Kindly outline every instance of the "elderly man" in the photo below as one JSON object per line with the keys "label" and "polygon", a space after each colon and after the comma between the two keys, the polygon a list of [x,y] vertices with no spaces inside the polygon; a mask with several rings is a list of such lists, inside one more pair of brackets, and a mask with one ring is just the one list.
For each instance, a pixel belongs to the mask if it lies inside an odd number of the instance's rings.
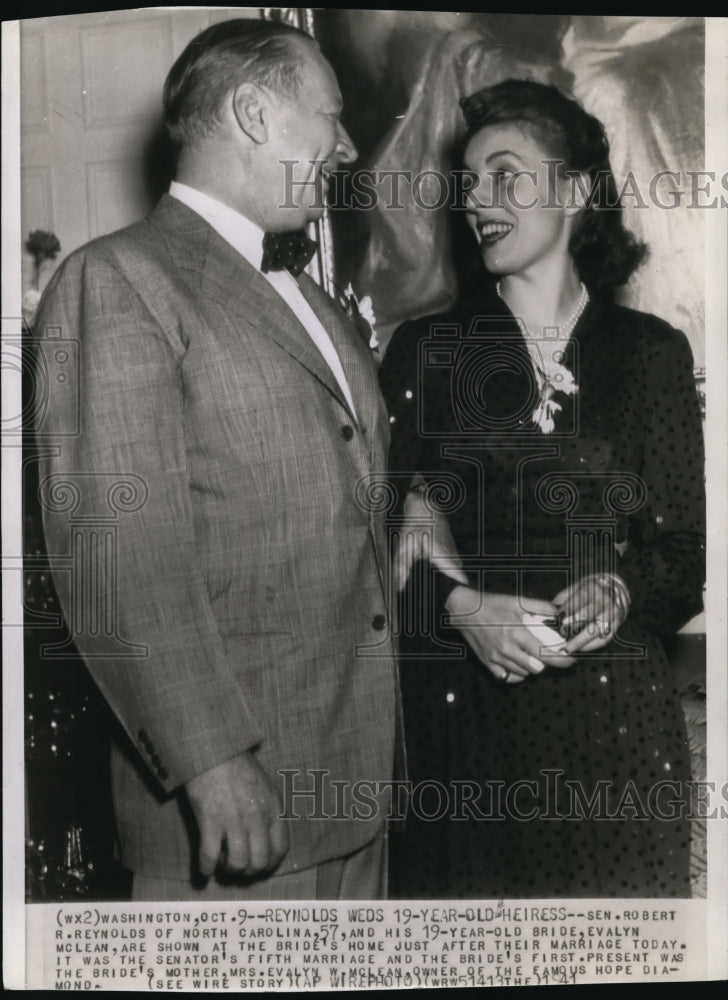
{"label": "elderly man", "polygon": [[[284,25],[245,19],[217,23],[193,40],[171,69],[164,90],[165,124],[179,148],[177,180],[147,220],[81,247],[59,268],[43,299],[37,325],[41,337],[79,341],[79,363],[71,385],[50,380],[48,407],[40,429],[57,440],[41,471],[45,529],[56,582],[73,639],[121,725],[113,746],[112,776],[121,860],[133,873],[135,899],[373,898],[384,893],[386,784],[392,777],[397,709],[397,680],[386,594],[387,559],[383,515],[366,502],[367,484],[385,469],[388,426],[368,345],[336,305],[301,270],[308,243],[299,231],[322,214],[329,173],[357,156],[341,120],[341,95],[334,75],[312,38]],[[101,559],[110,571],[93,574]],[[71,491],[75,505],[58,502]]]}

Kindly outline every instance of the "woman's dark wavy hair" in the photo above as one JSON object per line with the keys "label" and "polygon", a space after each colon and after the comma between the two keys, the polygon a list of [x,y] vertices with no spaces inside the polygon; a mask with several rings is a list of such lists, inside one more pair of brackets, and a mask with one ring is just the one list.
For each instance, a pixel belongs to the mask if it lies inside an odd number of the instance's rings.
{"label": "woman's dark wavy hair", "polygon": [[613,295],[618,287],[625,284],[647,254],[647,246],[637,240],[624,225],[623,214],[609,160],[609,144],[602,124],[576,101],[567,97],[554,86],[514,79],[484,88],[459,102],[469,129],[465,140],[466,144],[483,127],[499,124],[520,124],[526,126],[549,153],[562,162],[559,168],[563,175],[588,174],[590,188],[585,209],[581,212],[568,247],[581,279],[590,289]]}

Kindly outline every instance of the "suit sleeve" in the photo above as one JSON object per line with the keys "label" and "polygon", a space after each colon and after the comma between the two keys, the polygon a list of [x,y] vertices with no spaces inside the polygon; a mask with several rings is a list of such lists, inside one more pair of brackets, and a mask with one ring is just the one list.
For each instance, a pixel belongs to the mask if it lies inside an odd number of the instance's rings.
{"label": "suit sleeve", "polygon": [[703,429],[693,374],[692,355],[687,338],[680,331],[670,330],[658,353],[644,363],[655,378],[650,411],[647,418],[641,474],[647,493],[646,503],[630,524],[630,544],[618,570],[632,593],[630,616],[649,632],[659,635],[675,632],[702,609],[702,588],[705,578],[705,510]]}
{"label": "suit sleeve", "polygon": [[54,579],[72,638],[103,694],[162,788],[168,793],[187,780],[260,743],[262,731],[250,715],[214,619],[197,556],[184,438],[184,389],[179,366],[185,346],[160,326],[112,258],[90,248],[73,256],[57,272],[41,304],[36,328],[46,359],[55,349],[51,338],[59,335],[77,346],[78,360],[61,385],[50,373],[46,411],[38,429],[51,446],[41,464],[41,499],[46,539]]}

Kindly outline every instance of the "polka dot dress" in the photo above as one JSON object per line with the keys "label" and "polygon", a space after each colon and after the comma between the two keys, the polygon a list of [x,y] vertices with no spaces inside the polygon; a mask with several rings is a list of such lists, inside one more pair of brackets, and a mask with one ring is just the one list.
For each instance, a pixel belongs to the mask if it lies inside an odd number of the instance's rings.
{"label": "polka dot dress", "polygon": [[573,334],[564,359],[579,388],[575,395],[556,394],[555,430],[547,435],[530,419],[539,395],[522,335],[503,303],[491,293],[456,313],[406,324],[395,333],[380,371],[392,429],[391,469],[400,494],[408,473],[419,472],[449,503],[448,519],[472,584],[483,591],[546,599],[588,572],[619,572],[631,592],[631,613],[612,643],[565,669],[550,668],[518,685],[495,680],[432,602],[433,582],[424,564],[418,564],[401,604],[401,677],[412,805],[404,830],[393,834],[391,844],[391,895],[401,898],[677,897],[689,895],[689,757],[682,710],[658,636],[677,629],[700,609],[704,567],[704,514],[702,433],[689,347],[683,335],[659,320],[593,297]]}

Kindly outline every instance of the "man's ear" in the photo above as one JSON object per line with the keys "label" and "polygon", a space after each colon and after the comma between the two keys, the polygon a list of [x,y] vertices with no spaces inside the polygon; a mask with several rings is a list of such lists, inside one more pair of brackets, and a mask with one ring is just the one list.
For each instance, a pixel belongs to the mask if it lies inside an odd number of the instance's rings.
{"label": "man's ear", "polygon": [[259,145],[265,143],[268,139],[268,126],[267,101],[263,91],[253,83],[244,83],[237,87],[233,93],[232,102],[233,111],[239,127],[253,142]]}

